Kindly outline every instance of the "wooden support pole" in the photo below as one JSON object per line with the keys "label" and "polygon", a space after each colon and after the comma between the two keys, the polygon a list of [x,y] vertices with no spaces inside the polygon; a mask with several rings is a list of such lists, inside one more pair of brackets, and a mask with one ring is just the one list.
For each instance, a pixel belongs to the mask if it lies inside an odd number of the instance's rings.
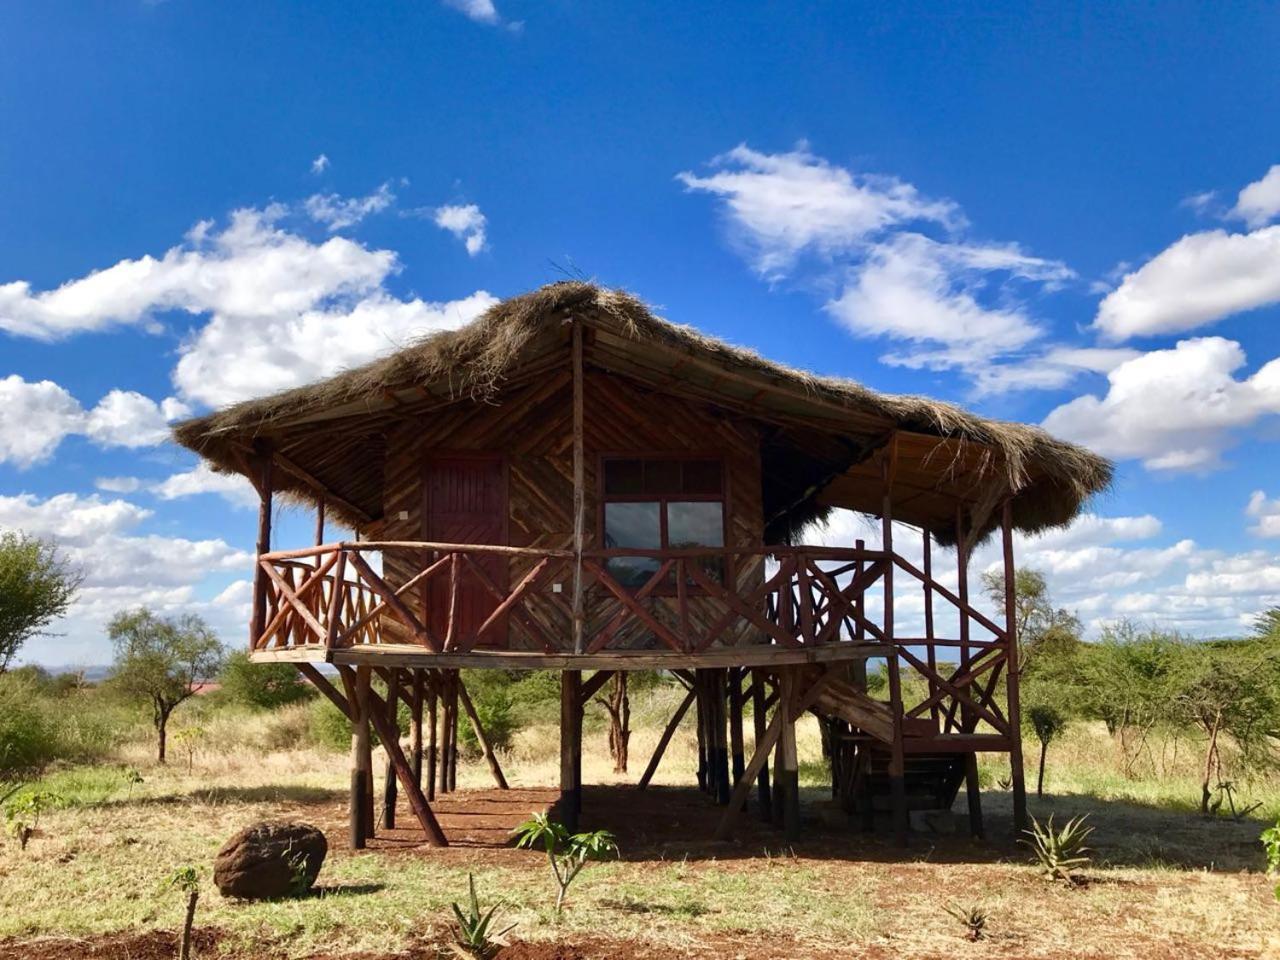
{"label": "wooden support pole", "polygon": [[[924,577],[923,587],[924,595],[924,614],[925,636],[927,642],[926,658],[931,672],[937,672],[936,649],[932,642],[935,638],[932,567],[932,536],[928,528],[924,527],[922,531],[922,545],[923,549],[922,566]],[[938,721],[940,709],[937,702],[930,706],[930,715],[936,725]],[[930,678],[928,690],[931,697],[936,692],[936,686]]]}
{"label": "wooden support pole", "polygon": [[272,459],[269,445],[263,440],[255,444],[257,473],[256,484],[260,498],[253,585],[250,636],[251,646],[255,646],[264,639],[262,635],[266,625],[267,593],[267,576],[260,563],[261,555],[270,552],[273,494]]}
{"label": "wooden support pole", "polygon": [[391,706],[370,690],[368,696],[371,718],[386,749],[394,770],[404,788],[410,806],[423,829],[428,843],[434,846],[448,846],[447,840],[428,803],[414,783],[409,765],[400,747],[397,728],[386,718]]}
{"label": "wooden support pole", "polygon": [[737,782],[715,833],[715,839],[722,840],[728,837],[735,816],[742,808],[750,791],[752,782],[768,764],[770,753],[781,738],[782,729],[785,724],[785,710],[781,703],[768,727],[757,739],[752,757],[744,771],[744,776]]}
{"label": "wooden support pole", "polygon": [[440,726],[438,760],[437,793],[444,794],[449,792],[450,755],[452,747],[451,736],[450,692],[452,676],[451,671],[442,669],[438,671]]}
{"label": "wooden support pole", "polygon": [[777,709],[783,718],[780,738],[781,772],[783,803],[783,827],[785,839],[796,840],[800,834],[799,784],[798,777],[798,756],[795,732],[795,722],[797,718],[794,713],[798,692],[796,688],[796,671],[792,668],[783,668],[781,672],[781,690]]}
{"label": "wooden support pole", "polygon": [[666,750],[675,732],[687,711],[696,699],[696,692],[690,689],[672,716],[665,728],[650,760],[638,783],[637,788],[642,791],[647,787],[655,773]]}
{"label": "wooden support pole", "polygon": [[[960,664],[958,673],[967,675],[971,667],[970,638],[970,619],[967,612],[969,590],[967,536],[965,526],[963,508],[957,509],[956,530],[957,572],[957,595],[961,602],[959,613]],[[985,834],[977,758],[975,752],[965,755],[965,774],[967,806],[971,837],[982,838]],[[961,705],[960,728],[964,733],[971,733],[973,724],[970,719],[971,711],[968,706]],[[949,710],[948,719],[955,716]]]}
{"label": "wooden support pole", "polygon": [[714,769],[715,783],[714,798],[718,804],[727,804],[731,793],[729,750],[727,723],[727,685],[726,670],[718,669],[709,672],[714,743]]}
{"label": "wooden support pole", "polygon": [[458,744],[459,706],[458,688],[460,679],[459,671],[452,669],[449,673],[449,718],[448,735],[449,741],[448,764],[448,792],[455,792],[457,788],[457,770],[459,754]]}
{"label": "wooden support pole", "polygon": [[585,487],[583,331],[581,321],[574,318],[571,323],[573,488],[574,558],[572,606],[573,628],[573,650],[580,654],[584,652],[584,637],[583,552],[585,545]]}
{"label": "wooden support pole", "polygon": [[415,668],[410,671],[411,681],[410,726],[410,741],[411,749],[410,762],[415,784],[421,789],[423,781],[423,720],[424,688],[423,673],[421,669]]}
{"label": "wooden support pole", "polygon": [[[383,806],[383,824],[386,829],[395,829],[395,812],[397,800],[397,776],[391,756],[392,752],[390,746],[384,742],[384,747],[387,757],[384,783]],[[387,726],[392,735],[398,742],[399,738],[398,716],[400,672],[398,668],[390,668],[387,680]]]}
{"label": "wooden support pole", "polygon": [[502,790],[508,790],[508,785],[492,745],[483,727],[477,712],[464,684],[459,676],[457,682],[459,699],[467,715],[478,743],[498,788]]}
{"label": "wooden support pole", "polygon": [[371,783],[370,742],[368,699],[369,671],[367,667],[355,668],[340,668],[347,691],[347,700],[351,707],[352,733],[349,820],[349,843],[352,850],[363,849],[372,832],[367,829],[368,823],[366,808],[368,793],[366,787]]}
{"label": "wooden support pole", "polygon": [[325,543],[326,502],[323,497],[318,500],[317,508],[315,536],[315,545],[319,546]]}
{"label": "wooden support pole", "polygon": [[438,744],[439,722],[438,710],[439,696],[439,671],[431,671],[427,678],[429,682],[426,688],[428,717],[428,742],[426,759],[427,783],[427,798],[433,801],[436,796],[438,758],[439,754]]}
{"label": "wooden support pole", "polygon": [[693,691],[696,697],[696,734],[698,753],[696,778],[700,790],[707,792],[710,788],[710,770],[708,737],[709,733],[709,726],[707,718],[707,702],[704,671],[696,669],[693,672]]}
{"label": "wooden support pole", "polygon": [[[758,668],[753,672],[752,695],[754,743],[756,749],[764,741],[767,731],[765,676]],[[761,818],[766,822],[772,822],[772,809],[769,771],[767,762],[759,764],[757,776],[757,794]]]}
{"label": "wooden support pole", "polygon": [[571,834],[577,832],[581,805],[581,728],[582,706],[580,701],[581,671],[565,671],[561,672],[561,701],[560,724],[561,742],[560,765],[560,784],[564,822]]}
{"label": "wooden support pole", "polygon": [[1007,663],[1006,675],[1007,709],[1006,714],[1010,727],[1010,758],[1015,831],[1019,836],[1026,829],[1027,807],[1021,740],[1020,713],[1020,667],[1017,641],[1015,569],[1013,535],[1012,500],[1008,498],[1002,503],[1002,539],[1003,551],[1006,649]]}
{"label": "wooden support pole", "polygon": [[[906,846],[909,824],[905,786],[904,705],[902,695],[899,658],[895,648],[891,648],[886,661],[890,696],[890,707],[893,727],[889,766],[890,803],[895,841],[902,846]],[[896,436],[882,462],[883,494],[882,517],[882,544],[887,557],[893,557],[892,513],[892,486],[896,461]],[[882,578],[884,587],[883,633],[887,642],[894,644],[894,575],[895,564],[891,562],[886,567]]]}
{"label": "wooden support pole", "polygon": [[743,670],[737,667],[728,669],[727,674],[729,690],[729,705],[730,743],[732,774],[732,782],[736,784],[742,777],[745,767],[744,744],[744,698],[743,683],[745,674]]}

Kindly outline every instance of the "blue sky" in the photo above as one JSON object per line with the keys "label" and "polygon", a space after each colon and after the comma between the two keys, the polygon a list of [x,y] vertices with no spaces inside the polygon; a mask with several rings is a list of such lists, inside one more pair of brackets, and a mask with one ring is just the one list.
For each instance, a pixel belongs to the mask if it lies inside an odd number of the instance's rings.
{"label": "blue sky", "polygon": [[[1123,615],[1202,635],[1239,632],[1257,611],[1280,602],[1280,481],[1276,481],[1280,357],[1280,72],[1280,14],[1262,4],[950,5],[584,3],[465,0],[374,3],[39,2],[0,7],[0,525],[59,537],[89,573],[83,599],[58,636],[32,644],[27,657],[53,664],[104,661],[103,620],[136,602],[199,611],[240,642],[254,517],[241,488],[198,471],[193,458],[164,441],[166,419],[321,375],[472,315],[491,301],[575,272],[636,291],[667,315],[796,365],[858,379],[878,389],[939,395],[1000,417],[1040,423],[1117,459],[1119,483],[1076,527],[1023,543],[1024,560],[1046,571],[1058,598],[1094,628]],[[283,537],[305,537],[306,518],[284,518]]]}

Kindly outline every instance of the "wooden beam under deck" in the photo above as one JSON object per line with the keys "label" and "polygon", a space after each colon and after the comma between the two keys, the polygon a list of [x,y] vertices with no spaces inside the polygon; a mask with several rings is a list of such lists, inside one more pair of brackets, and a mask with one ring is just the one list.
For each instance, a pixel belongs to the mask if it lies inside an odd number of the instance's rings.
{"label": "wooden beam under deck", "polygon": [[810,647],[783,648],[763,645],[710,649],[697,653],[680,653],[655,651],[617,651],[594,654],[551,653],[513,651],[480,651],[436,654],[424,647],[407,644],[373,644],[329,650],[318,644],[301,648],[251,651],[249,655],[254,662],[302,662],[413,668],[535,670],[665,670],[728,667],[732,666],[759,667],[830,663],[886,656],[893,649],[881,643],[842,642]]}

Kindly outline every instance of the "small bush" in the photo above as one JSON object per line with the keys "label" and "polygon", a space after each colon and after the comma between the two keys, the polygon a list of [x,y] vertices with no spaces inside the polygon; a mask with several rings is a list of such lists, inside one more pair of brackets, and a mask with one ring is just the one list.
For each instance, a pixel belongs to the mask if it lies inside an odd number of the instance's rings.
{"label": "small bush", "polygon": [[220,695],[230,702],[261,709],[272,709],[305,700],[313,695],[313,688],[303,681],[301,674],[289,663],[252,663],[246,652],[238,651],[229,655],[219,675],[221,686]]}
{"label": "small bush", "polygon": [[319,748],[340,752],[350,749],[352,732],[350,721],[331,703],[326,699],[316,699],[308,705],[308,735],[311,742]]}

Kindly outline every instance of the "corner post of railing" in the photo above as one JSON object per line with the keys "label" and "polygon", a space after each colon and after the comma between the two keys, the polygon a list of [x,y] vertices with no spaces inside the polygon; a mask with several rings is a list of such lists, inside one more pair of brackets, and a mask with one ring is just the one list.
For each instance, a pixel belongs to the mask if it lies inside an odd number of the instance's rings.
{"label": "corner post of railing", "polygon": [[1005,499],[1002,505],[1002,532],[1004,588],[1007,709],[1009,729],[1011,777],[1012,781],[1015,831],[1020,835],[1025,828],[1027,816],[1025,781],[1022,758],[1020,716],[1020,669],[1016,617],[1016,592],[1013,536],[1012,497]]}
{"label": "corner post of railing", "polygon": [[250,647],[254,650],[264,639],[262,635],[266,625],[267,591],[267,578],[262,566],[262,556],[270,551],[273,494],[272,453],[270,443],[263,439],[255,440],[251,457],[251,479],[260,496],[257,539],[255,550],[255,560],[250,628]]}
{"label": "corner post of railing", "polygon": [[894,564],[892,521],[892,489],[897,457],[896,433],[886,450],[881,462],[883,487],[882,518],[882,544],[885,555],[883,633],[887,646],[887,668],[893,729],[889,768],[890,796],[895,843],[906,846],[909,826],[905,786],[904,708],[901,683],[899,656],[894,627]]}
{"label": "corner post of railing", "polygon": [[576,318],[570,318],[571,333],[570,356],[572,371],[572,439],[573,461],[573,545],[574,553],[572,610],[573,650],[579,654],[584,653],[584,629],[585,625],[583,583],[583,553],[585,545],[585,463],[584,440],[584,371],[582,322]]}
{"label": "corner post of railing", "polygon": [[[932,699],[937,692],[937,686],[933,675],[937,669],[937,657],[935,644],[934,603],[931,552],[932,536],[929,528],[925,525],[922,529],[922,545],[923,549],[922,562],[924,602],[924,619],[927,663],[931,674],[928,681],[928,695]],[[936,725],[940,714],[939,706],[935,701],[930,708],[930,715]]]}

